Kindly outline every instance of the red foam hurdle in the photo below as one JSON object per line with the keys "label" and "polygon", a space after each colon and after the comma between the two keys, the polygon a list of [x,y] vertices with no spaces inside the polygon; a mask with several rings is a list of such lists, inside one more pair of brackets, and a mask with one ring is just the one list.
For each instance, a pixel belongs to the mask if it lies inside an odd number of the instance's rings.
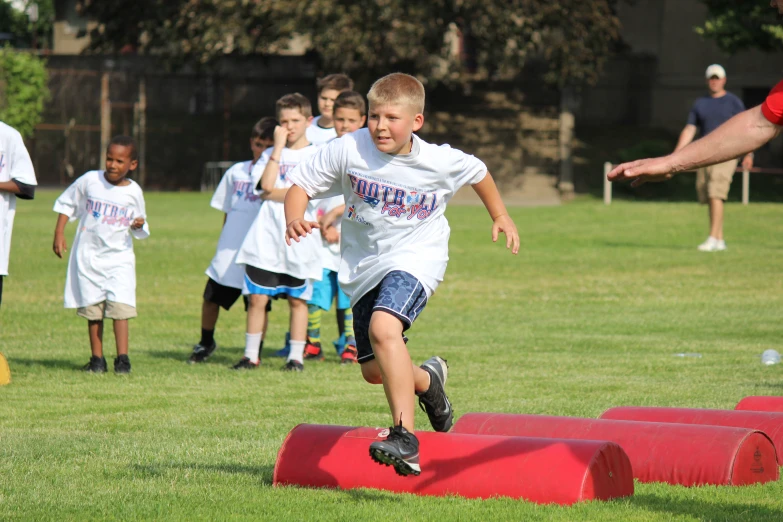
{"label": "red foam hurdle", "polygon": [[599,417],[603,419],[628,420],[722,426],[728,426],[748,428],[761,431],[771,439],[776,449],[778,465],[783,465],[783,414],[777,413],[727,410],[651,407],[617,407],[608,409]]}
{"label": "red foam hurdle", "polygon": [[718,485],[741,485],[778,480],[779,474],[774,446],[767,436],[758,431],[744,428],[562,417],[555,416],[482,413],[469,413],[461,416],[452,429],[451,433],[536,437],[556,437],[570,439],[606,440],[619,444],[629,457],[635,478],[643,482],[663,482],[688,486],[711,484]]}
{"label": "red foam hurdle", "polygon": [[392,468],[376,464],[369,456],[369,446],[373,441],[385,438],[389,431],[376,428],[356,428],[339,426],[302,424],[294,428],[287,436],[279,452],[274,471],[273,484],[349,489],[368,488],[433,496],[456,495],[468,498],[510,497],[541,503],[571,504],[585,500],[604,500],[633,495],[632,471],[628,457],[618,445],[610,442],[452,434],[448,433],[418,432],[422,473],[418,476],[399,477]]}
{"label": "red foam hurdle", "polygon": [[735,410],[746,411],[752,411],[775,412],[783,413],[783,397],[775,396],[751,396],[741,399],[735,407]]}

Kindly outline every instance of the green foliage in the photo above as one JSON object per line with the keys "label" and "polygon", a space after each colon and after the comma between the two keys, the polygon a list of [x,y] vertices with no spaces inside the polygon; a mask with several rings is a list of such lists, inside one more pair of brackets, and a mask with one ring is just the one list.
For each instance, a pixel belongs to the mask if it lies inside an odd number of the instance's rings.
{"label": "green foliage", "polygon": [[783,30],[777,10],[770,7],[768,0],[749,0],[745,1],[727,0],[700,0],[708,7],[708,17],[702,26],[695,28],[696,32],[705,38],[715,41],[721,50],[730,53],[750,49],[757,49],[770,52],[783,50]]}
{"label": "green foliage", "polygon": [[[37,48],[47,47],[50,43],[55,13],[53,0],[27,0],[22,3],[22,9],[13,8],[10,0],[0,0],[0,32],[7,32],[14,35],[14,46],[19,47],[29,47],[35,42]],[[26,12],[28,6],[36,3],[38,11],[38,21],[32,22]]]}
{"label": "green foliage", "polygon": [[35,55],[16,51],[8,47],[0,50],[0,119],[18,130],[25,138],[32,135],[36,126],[41,120],[45,101],[49,98],[48,77],[44,61]]}
{"label": "green foliage", "polygon": [[622,163],[647,158],[662,156],[666,155],[672,152],[673,148],[672,143],[666,140],[658,139],[646,139],[638,142],[628,147],[620,149],[616,152],[615,156],[617,159],[618,163]]}
{"label": "green foliage", "polygon": [[[129,46],[143,53],[164,55],[178,62],[207,63],[220,55],[276,52],[285,48],[292,37],[302,35],[322,58],[326,69],[371,74],[402,70],[435,80],[460,81],[478,76],[482,78],[515,77],[531,59],[543,59],[549,66],[548,80],[555,85],[581,85],[595,82],[619,35],[619,22],[614,11],[617,0],[563,0],[556,2],[545,0],[435,0],[423,2],[404,0],[374,0],[363,2],[352,0],[212,0],[197,2],[182,0],[152,0],[105,2],[94,0],[80,0],[81,12],[101,25],[91,33],[91,49],[99,51],[118,51]],[[458,49],[460,34],[469,54],[470,66],[464,69]]]}

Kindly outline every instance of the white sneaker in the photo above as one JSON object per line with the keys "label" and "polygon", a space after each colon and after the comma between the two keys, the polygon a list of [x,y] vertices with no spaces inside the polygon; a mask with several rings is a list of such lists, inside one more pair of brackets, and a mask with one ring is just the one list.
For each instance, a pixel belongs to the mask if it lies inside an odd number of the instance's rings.
{"label": "white sneaker", "polygon": [[[699,251],[706,252],[710,252],[717,251],[719,241],[711,236],[708,239],[697,247]],[[725,243],[724,246],[725,249]]]}
{"label": "white sneaker", "polygon": [[727,250],[727,246],[724,240],[718,240],[715,246],[715,251],[723,251]]}

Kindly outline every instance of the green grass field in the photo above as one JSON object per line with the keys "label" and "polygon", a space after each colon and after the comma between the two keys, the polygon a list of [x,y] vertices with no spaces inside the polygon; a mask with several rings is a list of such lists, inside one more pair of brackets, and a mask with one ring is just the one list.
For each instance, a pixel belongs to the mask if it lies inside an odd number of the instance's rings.
{"label": "green grass field", "polygon": [[[204,275],[219,234],[221,215],[208,207],[208,194],[146,194],[152,237],[136,244],[140,317],[131,323],[131,376],[91,375],[77,371],[89,358],[86,322],[61,306],[66,263],[51,254],[55,192],[41,191],[34,202],[19,202],[11,260],[0,317],[0,346],[10,361],[13,383],[0,389],[0,520],[234,520],[760,520],[783,520],[783,485],[687,488],[637,483],[633,498],[560,508],[507,499],[483,501],[399,495],[370,490],[340,491],[271,487],[276,452],[288,431],[300,422],[384,426],[391,424],[382,390],[364,383],[357,367],[340,367],[333,351],[323,363],[308,363],[302,375],[280,373],[281,360],[268,356],[282,345],[288,315],[281,305],[272,313],[262,368],[251,372],[229,372],[244,347],[244,315],[238,307],[220,317],[216,337],[220,347],[207,365],[189,366],[185,362],[198,335]],[[490,221],[482,208],[451,207],[451,259],[446,279],[411,332],[410,352],[416,362],[438,353],[450,360],[449,393],[458,415],[470,411],[519,412],[594,417],[616,404],[732,408],[745,395],[783,393],[783,366],[762,367],[758,357],[767,347],[783,351],[780,326],[783,313],[783,206],[762,204],[727,207],[727,253],[703,254],[694,249],[706,236],[706,211],[695,204],[618,203],[607,208],[593,201],[578,201],[565,207],[512,209],[522,237],[522,250],[516,258],[489,240]],[[327,342],[336,336],[332,314],[325,318]],[[113,335],[106,329],[107,358],[113,357]],[[676,358],[679,352],[699,352],[703,358]],[[417,425],[429,429],[425,415],[419,411]],[[69,246],[76,227],[68,225]]]}

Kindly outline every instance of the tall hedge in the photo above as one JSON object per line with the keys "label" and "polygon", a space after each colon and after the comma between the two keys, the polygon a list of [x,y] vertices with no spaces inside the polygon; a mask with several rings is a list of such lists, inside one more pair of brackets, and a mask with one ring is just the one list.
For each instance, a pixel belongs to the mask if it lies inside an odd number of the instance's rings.
{"label": "tall hedge", "polygon": [[49,98],[48,77],[44,60],[33,54],[16,51],[10,47],[0,48],[0,120],[14,127],[25,137],[31,137],[36,125],[41,121],[45,101]]}

